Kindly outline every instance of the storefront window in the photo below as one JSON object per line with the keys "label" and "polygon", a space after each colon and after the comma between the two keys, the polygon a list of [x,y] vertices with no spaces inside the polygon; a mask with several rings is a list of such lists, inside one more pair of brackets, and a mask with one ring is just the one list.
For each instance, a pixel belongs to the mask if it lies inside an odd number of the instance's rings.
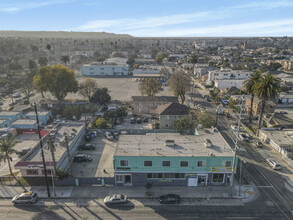
{"label": "storefront window", "polygon": [[224,174],[213,174],[212,182],[217,183],[223,183],[224,178]]}
{"label": "storefront window", "polygon": [[116,182],[123,182],[123,175],[116,175]]}

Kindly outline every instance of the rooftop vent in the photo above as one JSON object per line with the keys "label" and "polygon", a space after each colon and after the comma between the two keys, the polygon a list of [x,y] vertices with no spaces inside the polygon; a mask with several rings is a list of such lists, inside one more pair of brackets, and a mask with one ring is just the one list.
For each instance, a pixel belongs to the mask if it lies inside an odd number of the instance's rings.
{"label": "rooftop vent", "polygon": [[210,139],[205,139],[204,144],[206,148],[211,148],[212,147],[212,143]]}
{"label": "rooftop vent", "polygon": [[165,142],[165,146],[174,146],[175,145],[175,141],[173,140],[166,140]]}

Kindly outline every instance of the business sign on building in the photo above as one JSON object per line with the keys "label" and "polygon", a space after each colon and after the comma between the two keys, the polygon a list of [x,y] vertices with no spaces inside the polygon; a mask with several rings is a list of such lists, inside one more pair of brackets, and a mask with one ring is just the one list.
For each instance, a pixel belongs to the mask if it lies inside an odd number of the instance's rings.
{"label": "business sign on building", "polygon": [[[230,167],[211,167],[210,170],[210,172],[230,172],[228,173],[232,172],[232,168]],[[235,171],[236,173],[236,169],[235,167]]]}

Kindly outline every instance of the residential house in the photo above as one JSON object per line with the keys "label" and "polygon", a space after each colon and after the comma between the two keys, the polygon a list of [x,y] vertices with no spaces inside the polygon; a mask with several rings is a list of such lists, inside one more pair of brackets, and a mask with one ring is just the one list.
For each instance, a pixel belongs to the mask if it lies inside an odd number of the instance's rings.
{"label": "residential house", "polygon": [[146,135],[124,135],[119,138],[114,156],[114,164],[115,184],[118,186],[145,186],[148,184],[155,186],[191,186],[195,187],[204,186],[224,186],[229,185],[232,168],[234,153],[232,149],[224,142],[219,133],[211,130],[200,130],[197,135],[181,135],[177,133],[153,133]]}
{"label": "residential house", "polygon": [[[258,116],[260,114],[261,110],[262,101],[256,97],[255,97],[253,102],[253,106],[252,111],[254,117]],[[264,114],[271,114],[275,112],[276,104],[270,100],[269,99],[266,103],[264,111]],[[245,105],[246,106],[245,108],[246,112],[250,112],[251,100],[249,96],[247,98],[246,96]]]}
{"label": "residential house", "polygon": [[178,98],[174,96],[152,96],[154,97],[148,96],[134,96],[132,97],[133,103],[133,113],[136,114],[155,114],[156,112],[156,108],[161,105],[167,104],[171,102],[172,103],[178,103]]}
{"label": "residential house", "polygon": [[185,118],[188,115],[189,111],[188,107],[185,105],[184,105],[177,103],[169,103],[167,104],[166,104],[158,106],[156,112],[159,117],[159,128],[162,129],[170,129],[174,128],[174,121],[175,121],[181,118]]}

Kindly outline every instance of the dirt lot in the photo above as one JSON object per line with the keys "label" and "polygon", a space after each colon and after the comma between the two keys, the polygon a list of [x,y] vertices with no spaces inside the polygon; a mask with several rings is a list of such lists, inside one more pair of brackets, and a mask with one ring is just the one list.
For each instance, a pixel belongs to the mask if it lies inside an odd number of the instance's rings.
{"label": "dirt lot", "polygon": [[[72,166],[73,174],[74,177],[107,177],[114,176],[113,157],[115,150],[117,142],[116,140],[114,141],[108,141],[108,140],[104,138],[104,136],[100,134],[89,142],[87,142],[95,145],[96,149],[91,151],[89,150],[85,150],[77,152],[86,154],[91,155],[93,161],[89,162],[73,162]],[[106,172],[103,171],[105,170]]]}

